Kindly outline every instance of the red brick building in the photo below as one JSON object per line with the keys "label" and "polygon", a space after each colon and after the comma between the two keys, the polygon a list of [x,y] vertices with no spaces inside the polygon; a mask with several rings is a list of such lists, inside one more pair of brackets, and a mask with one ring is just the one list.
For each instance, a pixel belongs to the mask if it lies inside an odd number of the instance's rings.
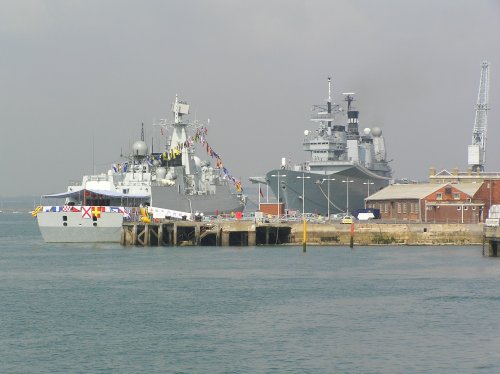
{"label": "red brick building", "polygon": [[484,197],[490,190],[484,190],[483,184],[469,183],[458,184],[446,183],[442,184],[430,183],[423,184],[396,184],[388,186],[365,199],[366,207],[379,209],[382,219],[393,219],[398,221],[421,222],[460,223],[474,223],[483,222],[486,217]]}

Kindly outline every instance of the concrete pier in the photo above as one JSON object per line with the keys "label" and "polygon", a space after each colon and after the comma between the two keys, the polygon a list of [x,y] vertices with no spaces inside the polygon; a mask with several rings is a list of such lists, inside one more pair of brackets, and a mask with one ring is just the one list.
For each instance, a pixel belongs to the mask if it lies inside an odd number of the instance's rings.
{"label": "concrete pier", "polygon": [[127,222],[123,224],[121,238],[121,245],[156,246],[184,246],[188,245],[199,246],[247,246],[264,245],[287,244],[291,243],[291,225],[258,224],[251,222],[237,222],[233,221],[217,222],[164,221],[146,224],[141,222]]}
{"label": "concrete pier", "polygon": [[489,257],[498,257],[499,253],[500,245],[500,227],[496,226],[497,227],[492,227],[484,226],[484,233],[483,252],[485,252],[485,246],[487,246],[487,252]]}
{"label": "concrete pier", "polygon": [[[168,221],[154,222],[147,224],[140,222],[127,222],[122,225],[121,245],[156,246],[244,246],[267,245],[301,245],[303,236],[303,224],[299,222],[268,223],[251,221],[234,221],[193,222],[189,221]],[[354,233],[351,233],[351,225],[345,225],[338,223],[310,223],[306,224],[307,236],[307,245],[349,246],[352,238],[353,245],[481,245],[483,241],[483,224],[407,224],[371,223],[354,223]],[[496,246],[496,236],[491,236],[488,240],[492,242],[490,251],[492,255],[497,253]],[[500,232],[497,239],[500,240]]]}

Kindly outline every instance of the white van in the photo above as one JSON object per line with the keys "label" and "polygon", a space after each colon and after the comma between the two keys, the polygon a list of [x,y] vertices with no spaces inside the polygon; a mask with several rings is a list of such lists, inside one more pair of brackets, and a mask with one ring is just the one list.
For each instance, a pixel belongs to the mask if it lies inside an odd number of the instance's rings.
{"label": "white van", "polygon": [[368,212],[364,213],[365,212],[358,214],[357,219],[360,221],[365,221],[376,218],[372,212]]}

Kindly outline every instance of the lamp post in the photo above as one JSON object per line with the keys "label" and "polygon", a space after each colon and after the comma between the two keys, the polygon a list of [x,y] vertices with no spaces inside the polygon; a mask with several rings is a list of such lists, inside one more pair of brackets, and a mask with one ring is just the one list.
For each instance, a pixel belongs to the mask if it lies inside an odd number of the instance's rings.
{"label": "lamp post", "polygon": [[346,215],[349,215],[349,183],[354,182],[354,180],[353,180],[345,179],[347,180],[342,180],[343,183],[346,183]]}
{"label": "lamp post", "polygon": [[279,170],[277,174],[270,175],[273,177],[277,177],[278,187],[277,197],[278,201],[278,221],[280,221],[281,212],[280,205],[280,191],[281,187],[280,182],[280,177],[286,177],[286,174],[281,174],[280,175]]}
{"label": "lamp post", "polygon": [[[372,181],[368,179],[367,182],[363,182],[364,185],[367,185],[367,199],[370,195],[370,185],[372,185],[375,183],[373,182]],[[366,199],[365,201],[365,209],[366,207]]]}
{"label": "lamp post", "polygon": [[305,173],[302,173],[302,176],[297,176],[298,179],[302,179],[302,206],[303,226],[303,252],[306,252],[306,242],[307,238],[306,229],[305,206],[305,179],[308,179],[312,177],[308,176],[305,176]]}
{"label": "lamp post", "polygon": [[336,179],[334,178],[323,178],[322,181],[328,181],[327,186],[327,211],[328,221],[330,218],[330,181],[334,181]]}
{"label": "lamp post", "polygon": [[363,182],[364,185],[367,185],[367,197],[369,197],[370,193],[370,185],[372,185],[375,183],[373,182],[372,181],[368,179],[367,182]]}

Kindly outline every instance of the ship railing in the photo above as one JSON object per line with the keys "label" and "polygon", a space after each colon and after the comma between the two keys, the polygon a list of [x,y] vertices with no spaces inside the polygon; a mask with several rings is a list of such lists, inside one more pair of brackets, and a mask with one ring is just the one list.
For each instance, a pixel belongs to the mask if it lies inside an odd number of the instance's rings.
{"label": "ship railing", "polygon": [[90,175],[87,180],[90,181],[108,181],[108,176],[106,175]]}
{"label": "ship railing", "polygon": [[126,186],[124,187],[131,186],[143,186],[147,184],[149,182],[145,181],[127,181],[126,183],[121,181],[119,182],[117,182],[116,185],[121,187]]}
{"label": "ship railing", "polygon": [[[297,224],[303,222],[303,217],[300,213],[292,215],[265,215],[257,219],[254,213],[245,213],[237,217],[236,214],[226,213],[217,215],[205,215],[202,219],[203,223],[216,225],[222,222],[248,221],[258,223],[285,224]],[[353,222],[355,225],[364,224],[415,224],[419,225],[426,224],[484,224],[476,217],[462,220],[460,219],[430,219],[426,220],[393,218],[378,219],[360,220],[354,219]],[[341,220],[333,217],[329,218],[319,214],[309,213],[304,214],[307,223],[314,224],[341,224]],[[141,216],[138,210],[133,210],[130,214],[129,218],[125,219],[126,221],[141,222]],[[180,221],[183,219],[169,218],[161,221]]]}

